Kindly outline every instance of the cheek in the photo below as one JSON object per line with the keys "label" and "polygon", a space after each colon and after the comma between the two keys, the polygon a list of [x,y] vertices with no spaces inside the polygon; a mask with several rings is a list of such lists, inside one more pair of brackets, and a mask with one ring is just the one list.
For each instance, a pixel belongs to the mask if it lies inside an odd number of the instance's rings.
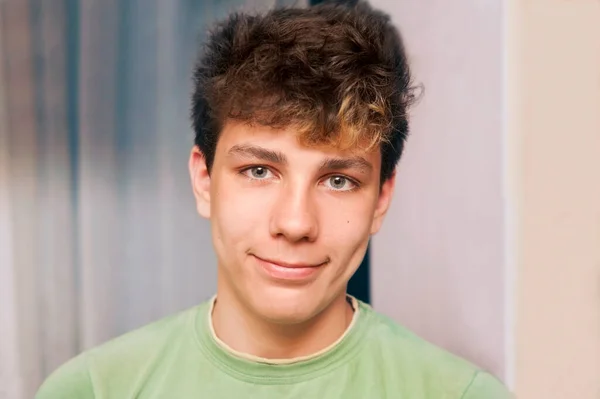
{"label": "cheek", "polygon": [[352,256],[353,252],[364,246],[370,235],[370,230],[373,217],[373,211],[370,203],[363,198],[357,198],[356,201],[337,202],[326,204],[321,213],[321,224],[324,237],[332,248],[344,248],[348,253],[344,257]]}
{"label": "cheek", "polygon": [[261,227],[264,222],[266,208],[264,200],[250,192],[245,191],[233,185],[216,186],[212,196],[211,207],[211,217],[213,225],[213,233],[216,233],[216,238],[220,241],[226,243],[227,247],[238,246],[248,241]]}
{"label": "cheek", "polygon": [[363,230],[366,226],[370,226],[374,214],[375,202],[370,193],[365,193],[360,195],[351,194],[346,198],[329,198],[322,202],[321,207],[323,217],[328,219],[328,223],[333,225],[341,230]]}

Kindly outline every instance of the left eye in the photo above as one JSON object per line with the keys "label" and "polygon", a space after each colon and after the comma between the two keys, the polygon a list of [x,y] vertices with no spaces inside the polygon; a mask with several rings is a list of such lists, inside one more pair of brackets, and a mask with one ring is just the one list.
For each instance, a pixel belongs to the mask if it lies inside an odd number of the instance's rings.
{"label": "left eye", "polygon": [[349,179],[343,176],[330,176],[325,181],[325,185],[329,188],[336,191],[347,191],[351,190],[356,187],[356,184]]}

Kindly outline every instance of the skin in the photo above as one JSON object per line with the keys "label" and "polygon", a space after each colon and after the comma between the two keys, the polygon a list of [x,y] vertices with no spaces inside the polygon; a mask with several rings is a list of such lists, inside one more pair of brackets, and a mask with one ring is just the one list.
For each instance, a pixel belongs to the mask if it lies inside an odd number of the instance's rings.
{"label": "skin", "polygon": [[379,230],[391,200],[395,182],[395,174],[380,186],[381,157],[378,149],[368,152],[358,149],[346,151],[323,147],[306,147],[299,144],[293,128],[275,129],[229,121],[222,130],[217,146],[213,166],[209,174],[202,152],[196,146],[191,151],[189,166],[198,213],[211,221],[213,244],[218,260],[217,301],[212,317],[216,335],[232,349],[250,355],[271,359],[288,359],[312,354],[329,346],[343,334],[351,321],[353,312],[345,299],[347,284],[364,257],[370,236]]}

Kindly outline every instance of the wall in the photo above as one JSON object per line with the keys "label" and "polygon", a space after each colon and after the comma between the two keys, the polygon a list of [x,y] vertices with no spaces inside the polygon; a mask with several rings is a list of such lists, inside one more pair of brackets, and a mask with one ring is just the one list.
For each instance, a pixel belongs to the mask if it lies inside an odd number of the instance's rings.
{"label": "wall", "polygon": [[522,2],[510,0],[509,15],[512,22],[509,26],[509,125],[511,161],[514,165],[509,178],[518,204],[518,281],[515,372],[517,392],[520,398],[567,399],[600,399],[600,2],[593,0],[566,1],[552,0]]}
{"label": "wall", "polygon": [[503,199],[503,168],[502,1],[463,0],[458,2],[411,0],[399,2],[391,0],[372,0],[372,4],[389,12],[401,31],[414,69],[415,80],[426,87],[421,102],[413,109],[411,135],[398,171],[395,199],[382,231],[374,237],[372,245],[372,287],[374,307],[398,320],[424,337],[484,367],[503,379],[505,375],[505,305],[504,265],[505,261],[505,205]]}
{"label": "wall", "polygon": [[[20,376],[18,371],[20,367],[17,336],[16,324],[17,320],[15,274],[13,268],[13,240],[11,206],[11,198],[9,194],[10,178],[10,171],[8,159],[9,153],[9,140],[6,111],[6,97],[4,81],[0,78],[0,360],[0,399],[16,398],[21,395],[19,383],[12,383],[19,380]],[[0,30],[0,54],[4,51],[2,34]],[[0,77],[4,72],[3,64],[0,62]]]}

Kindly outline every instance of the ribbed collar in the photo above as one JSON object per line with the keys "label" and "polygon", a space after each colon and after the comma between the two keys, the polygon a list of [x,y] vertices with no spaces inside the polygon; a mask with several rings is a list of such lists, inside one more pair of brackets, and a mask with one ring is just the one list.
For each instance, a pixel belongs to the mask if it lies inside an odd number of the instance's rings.
{"label": "ribbed collar", "polygon": [[213,299],[199,306],[195,319],[195,333],[201,350],[214,365],[234,378],[248,382],[259,384],[288,384],[308,380],[326,373],[344,364],[358,353],[361,347],[362,338],[366,331],[369,324],[367,320],[371,314],[369,306],[349,296],[355,310],[353,318],[349,326],[341,337],[330,346],[315,354],[299,358],[280,360],[265,359],[240,353],[230,348],[215,335],[211,317],[216,297]]}

